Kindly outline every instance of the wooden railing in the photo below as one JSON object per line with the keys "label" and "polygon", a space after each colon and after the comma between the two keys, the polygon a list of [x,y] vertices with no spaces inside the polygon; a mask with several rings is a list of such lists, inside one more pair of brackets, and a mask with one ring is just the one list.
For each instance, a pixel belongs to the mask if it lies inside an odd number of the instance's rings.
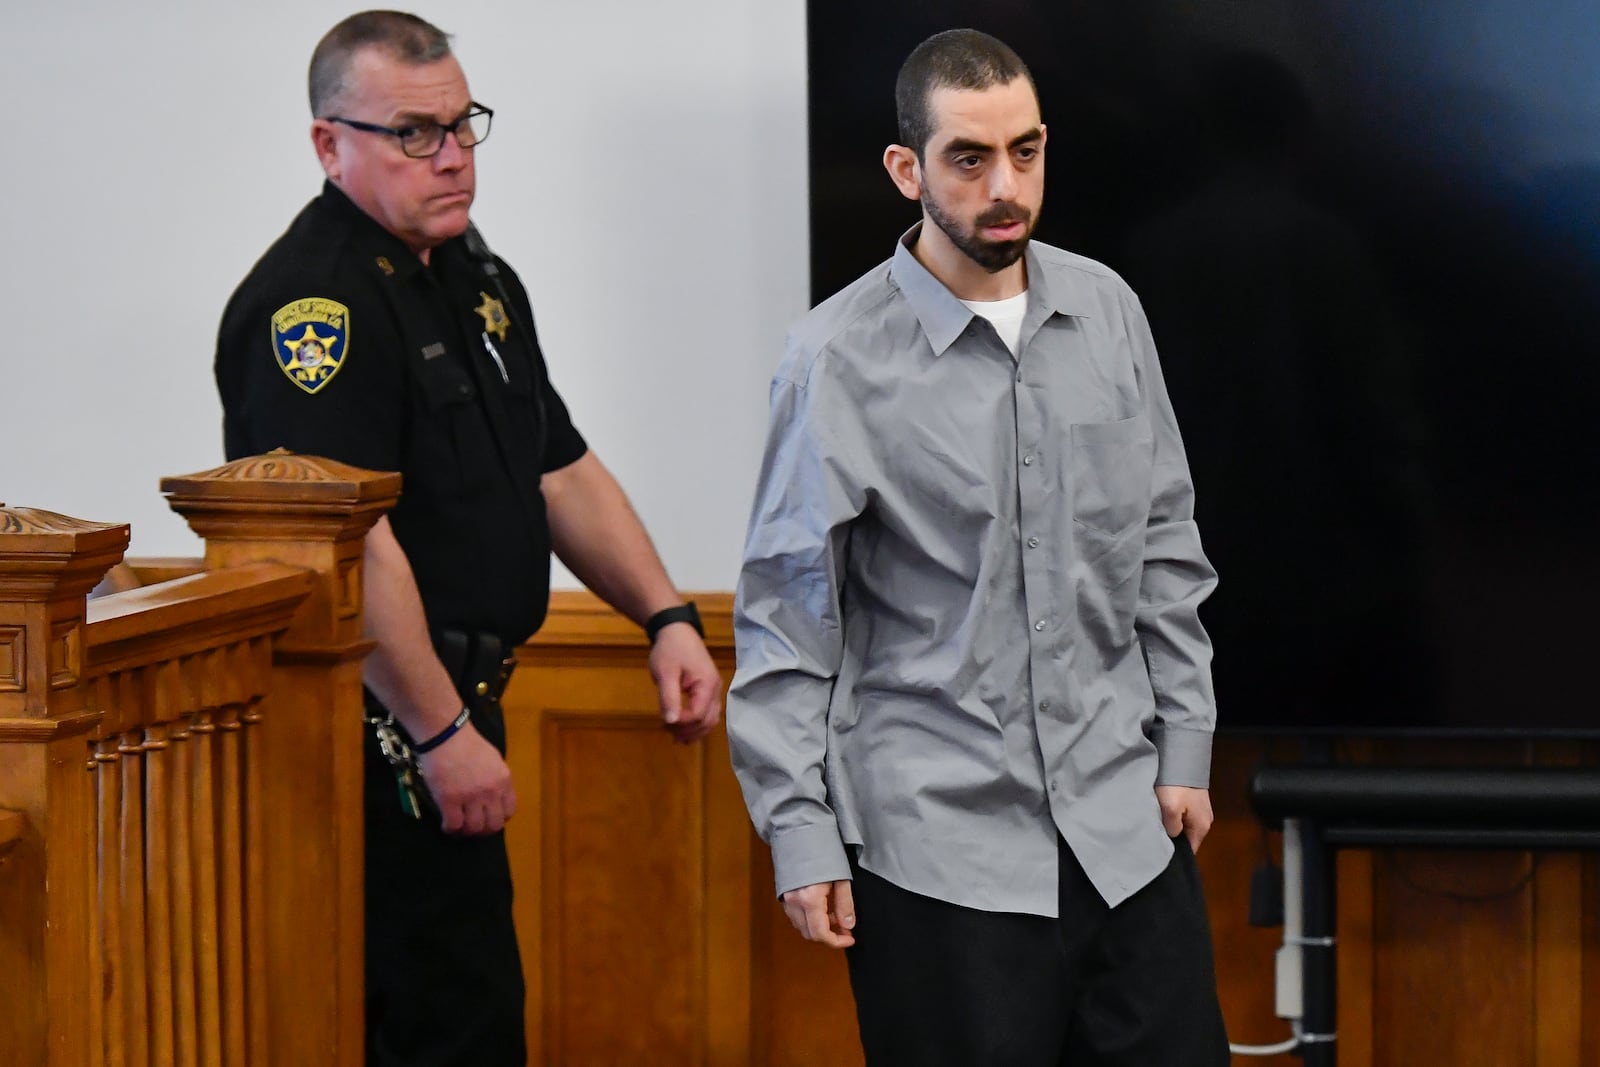
{"label": "wooden railing", "polygon": [[0,505],[0,1057],[7,1065],[357,1065],[362,1062],[361,743],[361,548],[363,535],[397,496],[399,478],[277,453],[161,483],[171,503],[208,542],[199,572],[85,601],[89,591],[125,553],[129,528]]}

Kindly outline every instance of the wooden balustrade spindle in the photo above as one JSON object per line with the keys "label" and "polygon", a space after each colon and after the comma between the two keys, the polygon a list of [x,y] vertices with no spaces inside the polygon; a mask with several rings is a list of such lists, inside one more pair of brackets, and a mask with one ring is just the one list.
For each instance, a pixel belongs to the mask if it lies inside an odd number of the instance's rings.
{"label": "wooden balustrade spindle", "polygon": [[122,857],[121,878],[118,894],[124,938],[123,1001],[124,1042],[128,1067],[150,1067],[147,946],[145,885],[144,776],[143,730],[133,729],[121,735],[118,750],[122,775],[121,790],[122,804],[118,824],[118,848]]}
{"label": "wooden balustrade spindle", "polygon": [[243,1067],[247,1064],[246,961],[244,914],[244,885],[241,730],[238,705],[229,705],[218,711],[216,726],[217,803],[219,834],[218,865],[218,914],[220,1023],[224,1067]]}
{"label": "wooden balustrade spindle", "polygon": [[161,724],[147,727],[142,748],[145,760],[145,906],[149,1046],[152,1063],[164,1067],[174,1063],[174,1031],[171,887],[170,782],[170,750],[167,727]]}
{"label": "wooden balustrade spindle", "polygon": [[118,743],[116,737],[101,737],[94,743],[94,773],[97,807],[96,834],[97,858],[97,909],[100,940],[100,987],[92,998],[96,1034],[95,1062],[108,1067],[124,1067],[121,999],[122,941],[121,911],[118,901],[122,866],[118,835],[121,800]]}
{"label": "wooden balustrade spindle", "polygon": [[[90,828],[95,856],[95,884],[88,915],[90,934],[90,957],[87,962],[89,980],[102,973],[104,937],[98,870],[99,852],[101,844],[99,772],[100,764],[97,758],[98,743],[103,725],[103,718],[92,735],[86,739],[85,779],[93,799],[94,815]],[[104,1067],[104,1006],[98,989],[93,989],[83,1006],[86,1030],[89,1036],[86,1067]]]}
{"label": "wooden balustrade spindle", "polygon": [[207,1067],[218,1067],[222,1061],[220,980],[219,976],[217,823],[218,815],[213,748],[216,730],[211,709],[197,711],[191,726],[192,812],[191,816],[194,851],[194,895],[192,921],[196,950],[197,1061]]}
{"label": "wooden balustrade spindle", "polygon": [[[254,701],[242,708],[240,743],[242,772],[245,933],[247,958],[260,959],[268,943],[266,883],[266,807],[260,748],[259,727],[263,720],[259,701]],[[269,1064],[271,1049],[268,1014],[269,1002],[262,990],[252,988],[247,1002],[249,1061],[253,1067]]]}
{"label": "wooden balustrade spindle", "polygon": [[172,910],[171,914],[175,1061],[177,1067],[197,1067],[199,1027],[196,1011],[196,956],[193,924],[194,902],[194,856],[191,814],[193,800],[192,763],[189,718],[176,719],[169,733],[172,796],[170,807]]}

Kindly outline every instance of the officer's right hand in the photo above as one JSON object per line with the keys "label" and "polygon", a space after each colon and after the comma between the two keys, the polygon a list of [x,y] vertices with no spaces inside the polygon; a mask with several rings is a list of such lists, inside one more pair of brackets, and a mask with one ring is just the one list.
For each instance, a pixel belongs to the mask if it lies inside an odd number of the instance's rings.
{"label": "officer's right hand", "polygon": [[469,722],[437,748],[419,757],[419,766],[428,789],[441,813],[443,832],[479,835],[500,831],[516,810],[516,798],[510,770],[500,753]]}
{"label": "officer's right hand", "polygon": [[853,930],[855,923],[851,881],[847,879],[810,885],[786,892],[781,896],[783,907],[790,922],[804,938],[833,947],[844,948],[854,944]]}

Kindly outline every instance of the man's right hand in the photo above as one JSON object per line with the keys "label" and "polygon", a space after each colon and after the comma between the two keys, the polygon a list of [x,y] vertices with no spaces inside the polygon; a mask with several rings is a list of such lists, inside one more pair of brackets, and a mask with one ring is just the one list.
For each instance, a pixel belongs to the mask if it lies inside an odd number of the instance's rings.
{"label": "man's right hand", "polygon": [[804,938],[837,948],[845,948],[854,944],[853,932],[855,917],[850,879],[810,885],[784,893],[781,898],[784,910],[791,923]]}
{"label": "man's right hand", "polygon": [[440,811],[443,832],[481,835],[500,831],[516,810],[516,798],[510,770],[502,756],[469,722],[436,749],[418,757],[419,767],[428,790]]}

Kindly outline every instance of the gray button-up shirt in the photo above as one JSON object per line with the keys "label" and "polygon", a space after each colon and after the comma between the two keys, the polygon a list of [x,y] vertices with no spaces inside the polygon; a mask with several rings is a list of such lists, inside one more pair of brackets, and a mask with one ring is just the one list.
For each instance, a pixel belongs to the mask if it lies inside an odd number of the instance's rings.
{"label": "gray button-up shirt", "polygon": [[911,891],[972,908],[1055,916],[1058,905],[1058,830],[1108,903],[1115,905],[1158,875],[1172,854],[1152,788],[1157,784],[1207,787],[1214,716],[1209,643],[1196,611],[1216,583],[1195,529],[1191,479],[1144,313],[1130,288],[1106,266],[1034,241],[1025,254],[1029,294],[1018,357],[910,254],[911,231],[888,261],[812,311],[796,326],[771,388],[771,423],[736,601],[737,668],[727,714],[733,762],[756,827],[772,849],[778,892],[850,876],[844,845],[861,845],[861,866]]}

